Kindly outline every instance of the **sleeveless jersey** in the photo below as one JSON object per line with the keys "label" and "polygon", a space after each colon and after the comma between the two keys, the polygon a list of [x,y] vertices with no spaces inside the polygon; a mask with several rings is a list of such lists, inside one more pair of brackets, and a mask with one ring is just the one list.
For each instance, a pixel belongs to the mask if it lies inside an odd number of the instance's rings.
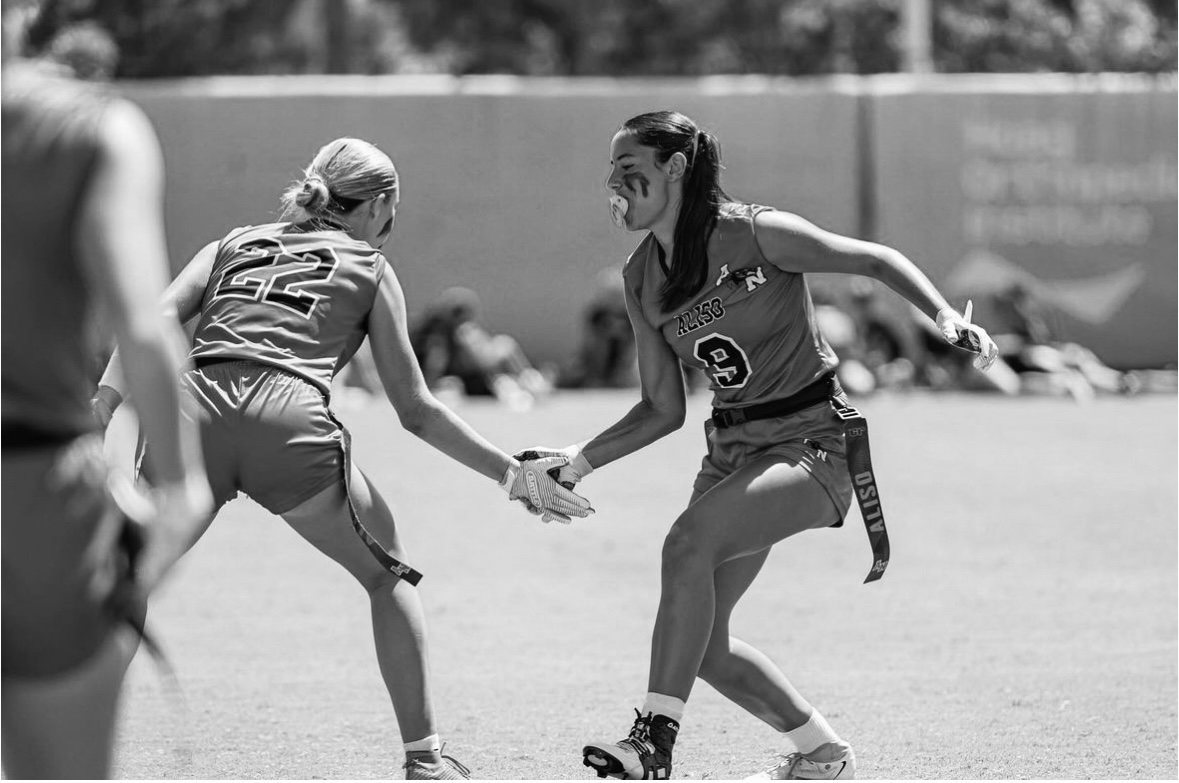
{"label": "sleeveless jersey", "polygon": [[837,366],[839,360],[818,331],[808,288],[803,275],[784,271],[766,260],[755,239],[754,216],[769,208],[743,204],[727,204],[722,207],[707,247],[708,272],[703,289],[674,311],[662,311],[659,291],[666,279],[659,246],[653,234],[648,235],[630,257],[623,271],[625,284],[641,307],[643,317],[661,333],[678,357],[688,365],[703,368],[709,378],[715,407],[739,407],[791,396]]}
{"label": "sleeveless jersey", "polygon": [[200,317],[194,334],[192,358],[244,359],[277,366],[307,379],[327,395],[337,370],[354,354],[367,333],[367,320],[388,262],[378,250],[336,228],[313,227],[308,224],[277,223],[234,230],[221,242],[202,303]]}
{"label": "sleeveless jersey", "polygon": [[94,86],[47,73],[30,63],[5,64],[2,76],[2,240],[0,244],[2,271],[2,369],[0,380],[4,423],[20,424],[68,437],[94,428],[89,402],[98,373],[102,340],[82,263],[77,253],[76,223],[78,209],[99,152],[99,127],[112,94]]}

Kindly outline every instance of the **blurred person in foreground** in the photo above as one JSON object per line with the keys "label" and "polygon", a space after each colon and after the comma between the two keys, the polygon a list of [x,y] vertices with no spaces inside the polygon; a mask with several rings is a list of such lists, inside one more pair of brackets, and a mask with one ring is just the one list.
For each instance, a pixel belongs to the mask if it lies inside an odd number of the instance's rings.
{"label": "blurred person in foreground", "polygon": [[[380,251],[392,233],[401,186],[390,157],[366,141],[341,137],[320,149],[302,176],[283,196],[285,222],[238,228],[201,249],[166,290],[165,301],[184,324],[196,318],[191,356],[196,367],[183,376],[192,414],[199,422],[216,510],[242,491],[270,512],[283,518],[296,532],[355,577],[369,595],[378,664],[393,705],[404,746],[407,779],[457,779],[469,776],[465,766],[441,752],[430,693],[424,611],[416,585],[422,575],[410,566],[394,517],[374,485],[351,460],[351,436],[329,407],[332,379],[367,336],[384,390],[406,430],[478,473],[497,482],[512,500],[521,499],[533,513],[565,522],[592,513],[587,501],[554,482],[546,472],[565,463],[563,458],[519,462],[485,440],[429,392],[409,343],[404,295],[395,271]],[[120,402],[117,351],[99,388],[96,404],[110,415]]]}
{"label": "blurred person in foreground", "polygon": [[[76,82],[33,62],[4,59],[2,78],[3,154],[3,362],[2,731],[4,772],[11,778],[103,778],[109,775],[119,692],[135,639],[128,631],[142,620],[142,602],[199,532],[212,503],[194,425],[181,417],[178,377],[186,365],[180,328],[158,308],[169,275],[163,223],[163,161],[155,132],[138,108],[107,90]],[[102,444],[90,406],[95,335],[110,328],[124,348],[127,379],[142,427],[155,444],[149,464],[158,481],[150,498],[137,498],[134,521],[112,499]]]}
{"label": "blurred person in foreground", "polygon": [[853,498],[853,478],[875,558],[867,582],[882,576],[890,552],[867,448],[866,424],[833,377],[838,361],[816,328],[805,273],[832,272],[877,278],[934,319],[949,342],[969,340],[983,368],[995,358],[995,346],[985,332],[951,307],[920,270],[897,250],[825,232],[797,215],[733,200],[721,189],[718,141],[682,113],[653,111],[626,121],[611,141],[610,206],[615,223],[629,231],[648,232],[623,269],[626,299],[636,338],[642,398],[621,420],[586,442],[556,450],[536,449],[568,457],[559,479],[570,487],[594,471],[682,427],[686,405],[681,361],[706,369],[714,396],[714,411],[704,427],[709,446],[687,507],[672,524],[662,549],[662,592],[653,634],[647,695],[626,739],[586,744],[582,759],[603,778],[670,779],[673,748],[688,697],[697,677],[780,732],[787,755],[761,776],[774,779],[851,778],[856,770],[853,750],[763,653],[729,634],[732,609],[759,573],[773,545],[804,530],[841,526]]}
{"label": "blurred person in foreground", "polygon": [[490,332],[482,323],[482,303],[476,291],[462,287],[453,287],[443,291],[429,307],[411,334],[411,341],[429,387],[436,390],[451,389],[472,396],[492,396],[514,410],[527,412],[538,399],[551,393],[551,384],[532,364],[515,338],[510,335]]}

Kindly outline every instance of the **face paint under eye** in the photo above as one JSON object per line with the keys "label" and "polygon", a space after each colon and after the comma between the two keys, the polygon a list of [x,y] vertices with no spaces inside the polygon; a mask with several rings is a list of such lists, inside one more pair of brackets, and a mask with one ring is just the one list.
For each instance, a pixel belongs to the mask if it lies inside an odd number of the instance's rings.
{"label": "face paint under eye", "polygon": [[611,217],[616,226],[620,228],[625,228],[625,216],[629,209],[629,203],[622,195],[614,194],[609,197]]}
{"label": "face paint under eye", "polygon": [[[633,192],[640,192],[644,198],[649,197],[649,188],[650,182],[646,176],[640,172],[632,172],[623,175],[621,178],[623,185]],[[636,182],[639,187],[635,188]]]}

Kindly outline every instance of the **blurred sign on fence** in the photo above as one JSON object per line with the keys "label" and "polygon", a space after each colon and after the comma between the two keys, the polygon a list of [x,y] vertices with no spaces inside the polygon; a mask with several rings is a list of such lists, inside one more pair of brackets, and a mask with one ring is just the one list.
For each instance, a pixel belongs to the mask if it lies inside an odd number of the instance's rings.
{"label": "blurred sign on fence", "polygon": [[1051,307],[1058,338],[1085,344],[1111,364],[1127,367],[1157,365],[1176,361],[1177,224],[1176,99],[1174,80],[1103,75],[1082,77],[976,77],[964,89],[957,79],[883,80],[872,98],[875,226],[880,239],[911,251],[951,296],[975,299],[979,322],[988,322],[988,300],[1019,286]]}
{"label": "blurred sign on fence", "polygon": [[1063,337],[1087,344],[1110,364],[1127,367],[1174,363],[1177,357],[1176,94],[1174,78],[1030,75],[1016,77],[845,77],[811,80],[751,77],[637,81],[525,79],[489,77],[312,77],[219,79],[125,84],[159,128],[168,166],[168,218],[174,266],[236,225],[276,220],[277,195],[322,144],[343,134],[369,139],[390,153],[402,174],[404,194],[389,254],[406,286],[412,315],[443,289],[459,284],[480,292],[490,326],[514,334],[536,359],[561,362],[578,339],[581,312],[603,267],[619,266],[641,238],[611,228],[604,190],[610,138],[623,120],[642,111],[674,107],[718,133],[724,153],[726,190],[738,198],[796,211],[828,229],[879,239],[908,253],[954,296],[974,298],[983,321],[986,295],[1018,281],[1053,305]]}

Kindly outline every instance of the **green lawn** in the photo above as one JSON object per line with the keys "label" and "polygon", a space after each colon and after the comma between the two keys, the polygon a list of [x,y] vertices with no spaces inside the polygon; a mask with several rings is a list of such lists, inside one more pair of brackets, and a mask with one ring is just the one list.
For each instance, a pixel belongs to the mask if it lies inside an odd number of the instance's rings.
{"label": "green lawn", "polygon": [[[857,751],[861,778],[1177,778],[1177,407],[1174,395],[1101,400],[1087,406],[1059,400],[916,394],[861,401],[872,427],[873,454],[892,539],[892,563],[881,583],[861,585],[872,559],[857,511],[842,530],[810,531],[778,547],[734,617],[734,631],[771,655]],[[592,779],[578,753],[585,740],[623,737],[645,692],[649,636],[658,598],[658,558],[664,532],[687,500],[702,448],[707,396],[695,395],[685,429],[584,481],[598,514],[571,526],[543,525],[504,498],[495,486],[407,435],[385,403],[340,412],[354,433],[357,459],[390,501],[423,581],[420,586],[430,626],[436,710],[447,749],[485,779]],[[115,774],[133,778],[401,778],[401,741],[372,653],[367,599],[351,578],[248,499],[228,506],[158,598],[152,617],[178,672],[187,708],[180,708],[142,655],[131,668]],[[742,778],[767,764],[779,746],[775,733],[700,683],[689,704],[676,752],[676,778]],[[467,400],[457,408],[477,429],[504,448],[564,444],[593,434],[625,413],[634,393],[564,394],[526,415]]]}

